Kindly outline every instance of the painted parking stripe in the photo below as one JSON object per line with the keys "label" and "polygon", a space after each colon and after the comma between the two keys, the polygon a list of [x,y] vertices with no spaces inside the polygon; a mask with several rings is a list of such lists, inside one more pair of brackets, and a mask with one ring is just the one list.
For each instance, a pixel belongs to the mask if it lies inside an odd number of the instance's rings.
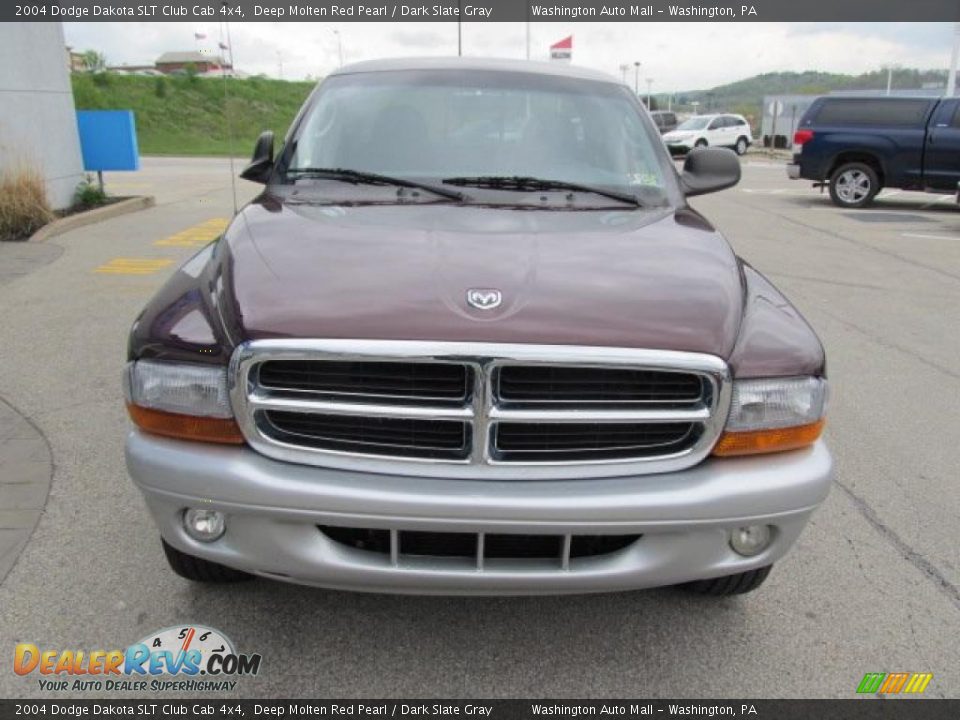
{"label": "painted parking stripe", "polygon": [[953,241],[956,242],[959,238],[956,236],[952,237],[948,236],[927,234],[923,233],[901,233],[902,237],[922,239],[941,240]]}
{"label": "painted parking stripe", "polygon": [[172,264],[174,260],[165,258],[115,258],[96,268],[93,272],[104,274],[129,275],[147,275],[152,274]]}
{"label": "painted parking stripe", "polygon": [[224,230],[229,222],[227,218],[214,218],[186,229],[168,237],[155,242],[154,245],[160,247],[199,247],[207,244],[219,236]]}

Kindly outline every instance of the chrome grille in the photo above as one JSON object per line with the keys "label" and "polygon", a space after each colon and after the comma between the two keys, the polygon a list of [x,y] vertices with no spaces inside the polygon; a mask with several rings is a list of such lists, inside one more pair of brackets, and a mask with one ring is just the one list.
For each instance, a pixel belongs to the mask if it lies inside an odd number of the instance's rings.
{"label": "chrome grille", "polygon": [[287,461],[358,470],[429,477],[501,479],[574,478],[665,472],[691,466],[704,458],[721,430],[729,405],[729,381],[726,363],[713,356],[678,352],[589,347],[362,340],[264,340],[241,345],[234,354],[231,369],[231,399],[239,423],[250,445],[263,454]]}

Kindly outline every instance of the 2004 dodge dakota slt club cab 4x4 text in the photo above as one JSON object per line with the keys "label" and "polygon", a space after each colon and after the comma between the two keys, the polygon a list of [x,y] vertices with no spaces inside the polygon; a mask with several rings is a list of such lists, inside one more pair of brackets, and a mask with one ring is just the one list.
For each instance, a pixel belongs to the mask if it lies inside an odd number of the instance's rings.
{"label": "2004 dodge dakota slt club cab 4x4 text", "polygon": [[742,260],[685,198],[733,186],[740,178],[739,160],[726,148],[694,149],[678,173],[646,112],[628,88],[600,72],[528,62],[437,58],[359,63],[328,76],[312,94],[275,155],[272,133],[262,135],[243,177],[266,184],[262,193],[237,214],[222,237],[185,263],[150,302],[131,328],[124,388],[134,428],[126,444],[128,470],[157,522],[171,568],[193,581],[229,581],[254,575],[326,587],[387,592],[490,594],[574,593],[678,585],[716,596],[753,590],[791,546],[831,486],[832,460],[821,439],[827,393],[824,350],[805,320],[767,280]]}

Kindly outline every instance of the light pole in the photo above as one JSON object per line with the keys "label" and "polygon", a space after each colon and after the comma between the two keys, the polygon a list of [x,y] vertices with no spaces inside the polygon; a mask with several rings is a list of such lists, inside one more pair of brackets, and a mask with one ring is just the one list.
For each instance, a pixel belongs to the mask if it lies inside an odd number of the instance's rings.
{"label": "light pole", "polygon": [[892,86],[892,74],[894,70],[899,69],[900,66],[896,64],[887,64],[881,67],[887,71],[886,95],[888,96],[891,94]]}
{"label": "light pole", "polygon": [[621,72],[623,85],[627,85],[627,73],[629,69],[629,65],[625,63],[618,65]]}
{"label": "light pole", "polygon": [[333,34],[337,37],[338,46],[339,67],[343,67],[343,55],[342,38],[339,30],[335,29],[332,29]]}
{"label": "light pole", "polygon": [[282,53],[279,49],[276,52],[278,60],[278,71],[279,79],[283,80],[283,64]]}
{"label": "light pole", "polygon": [[947,83],[946,93],[947,97],[951,97],[955,94],[956,88],[956,78],[958,71],[958,63],[960,63],[960,21],[955,24],[955,35],[952,49],[950,66]]}
{"label": "light pole", "polygon": [[652,110],[651,101],[652,94],[651,96],[652,89],[653,79],[648,77],[646,78],[647,88],[647,106],[648,110]]}
{"label": "light pole", "polygon": [[635,95],[639,96],[639,71],[641,64],[638,60],[634,62],[635,72]]}

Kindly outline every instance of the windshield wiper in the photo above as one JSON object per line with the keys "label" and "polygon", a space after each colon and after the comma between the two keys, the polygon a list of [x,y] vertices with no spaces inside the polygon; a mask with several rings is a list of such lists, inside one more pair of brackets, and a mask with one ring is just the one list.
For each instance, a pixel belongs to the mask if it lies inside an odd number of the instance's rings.
{"label": "windshield wiper", "polygon": [[327,178],[358,184],[387,185],[425,190],[434,194],[454,200],[462,201],[466,198],[461,192],[408,179],[394,177],[368,172],[342,168],[326,168],[306,167],[286,169],[286,177]]}
{"label": "windshield wiper", "polygon": [[479,176],[477,177],[457,177],[442,179],[443,184],[514,191],[538,191],[561,190],[590,193],[599,195],[622,202],[638,206],[642,205],[641,201],[635,196],[627,193],[622,193],[597,187],[563,181],[521,176]]}

